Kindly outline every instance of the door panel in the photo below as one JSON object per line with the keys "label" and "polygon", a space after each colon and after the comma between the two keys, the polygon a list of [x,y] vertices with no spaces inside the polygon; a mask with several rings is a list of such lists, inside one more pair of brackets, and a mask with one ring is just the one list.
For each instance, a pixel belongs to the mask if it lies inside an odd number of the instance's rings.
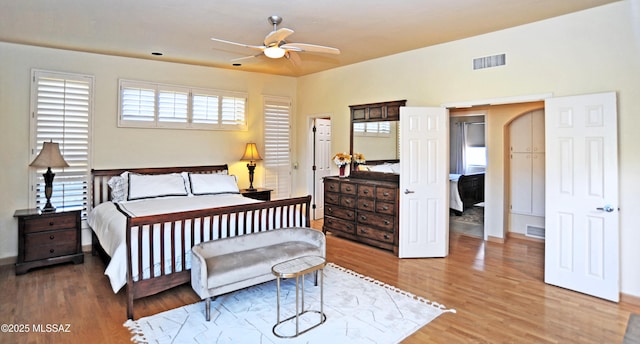
{"label": "door panel", "polygon": [[314,220],[320,219],[324,217],[324,198],[323,177],[330,175],[331,167],[331,120],[329,119],[315,118],[315,150],[314,154],[316,167],[314,184],[315,190],[315,198],[314,203],[316,206],[313,216]]}
{"label": "door panel", "polygon": [[448,187],[449,145],[448,111],[443,108],[432,108],[400,107],[400,114],[400,171],[400,214],[399,257],[403,258],[414,257],[445,257],[448,253],[448,236],[449,232],[448,223]]}
{"label": "door panel", "polygon": [[546,146],[546,180],[545,201],[546,205],[545,276],[544,282],[617,302],[619,298],[619,225],[618,200],[617,122],[616,94],[612,92],[599,94],[548,99],[545,106]]}

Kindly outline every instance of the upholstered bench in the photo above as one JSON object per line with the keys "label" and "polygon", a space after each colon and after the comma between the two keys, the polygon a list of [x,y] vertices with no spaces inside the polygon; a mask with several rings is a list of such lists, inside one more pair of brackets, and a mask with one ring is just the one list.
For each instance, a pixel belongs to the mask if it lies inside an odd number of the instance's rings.
{"label": "upholstered bench", "polygon": [[206,320],[210,321],[210,307],[211,299],[217,296],[268,281],[276,279],[271,270],[272,266],[278,263],[303,256],[314,255],[325,257],[326,249],[325,235],[320,231],[303,227],[279,229],[204,242],[195,245],[192,249],[191,272],[191,284],[194,291],[205,301],[206,313]]}

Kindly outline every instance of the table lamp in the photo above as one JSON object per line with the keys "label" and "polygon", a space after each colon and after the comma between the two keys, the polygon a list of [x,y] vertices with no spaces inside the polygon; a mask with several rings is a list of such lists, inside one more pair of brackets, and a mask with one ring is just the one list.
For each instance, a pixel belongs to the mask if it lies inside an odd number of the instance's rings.
{"label": "table lamp", "polygon": [[42,168],[47,167],[47,171],[43,175],[45,183],[45,196],[47,200],[46,205],[40,210],[43,212],[52,212],[56,210],[49,201],[52,195],[52,185],[55,175],[51,170],[51,167],[58,168],[67,167],[69,166],[62,156],[59,149],[59,143],[50,142],[44,142],[42,150],[29,166],[33,167]]}
{"label": "table lamp", "polygon": [[244,154],[241,159],[243,161],[250,161],[247,165],[249,172],[250,187],[246,190],[253,191],[257,190],[253,186],[254,171],[256,166],[255,161],[262,160],[261,156],[259,154],[255,143],[247,143],[246,145]]}

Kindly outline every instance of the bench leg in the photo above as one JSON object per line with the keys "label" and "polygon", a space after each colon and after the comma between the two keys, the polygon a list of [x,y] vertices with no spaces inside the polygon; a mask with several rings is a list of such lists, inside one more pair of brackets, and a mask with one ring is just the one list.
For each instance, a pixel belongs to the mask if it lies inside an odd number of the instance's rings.
{"label": "bench leg", "polygon": [[205,301],[205,305],[206,321],[210,321],[210,311],[211,297],[207,297]]}

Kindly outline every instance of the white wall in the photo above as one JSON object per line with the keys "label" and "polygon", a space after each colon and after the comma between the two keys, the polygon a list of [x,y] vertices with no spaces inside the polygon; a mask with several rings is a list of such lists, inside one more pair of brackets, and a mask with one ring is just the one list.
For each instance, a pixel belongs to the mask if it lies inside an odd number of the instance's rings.
{"label": "white wall", "polygon": [[[29,151],[29,120],[30,74],[32,68],[93,75],[95,79],[95,102],[94,106],[92,168],[142,167],[217,164],[230,164],[230,173],[238,175],[240,187],[248,187],[248,172],[245,163],[239,161],[246,142],[256,141],[260,150],[263,139],[262,108],[262,95],[289,96],[294,102],[294,111],[296,96],[296,78],[145,60],[98,55],[4,43],[0,43],[0,164],[2,171],[0,178],[0,259],[17,256],[17,222],[13,217],[14,210],[28,207],[29,164],[32,158]],[[237,91],[248,93],[248,131],[206,131],[117,128],[117,102],[119,78]],[[261,186],[263,182],[263,169],[259,162],[254,186]],[[83,245],[90,244],[90,234],[86,229],[83,233]]]}
{"label": "white wall", "polygon": [[[640,0],[626,0],[588,10],[493,33],[373,60],[299,78],[298,97],[298,112],[300,116],[316,113],[332,113],[333,133],[332,152],[347,151],[349,147],[349,105],[400,99],[407,99],[407,106],[437,106],[443,103],[547,93],[551,92],[556,96],[572,95],[611,91],[618,93],[619,130],[621,263],[621,289],[623,293],[640,296],[640,272],[637,268],[640,255],[637,245],[640,241],[640,233],[637,229],[640,218],[637,196],[640,192],[640,183],[636,177],[640,172],[640,160],[637,156],[640,146],[637,136],[640,129]],[[488,139],[491,148],[486,179],[488,192],[486,196],[487,210],[485,225],[491,237],[504,238],[504,206],[505,202],[504,181],[504,118],[494,122],[490,115],[487,122]],[[507,53],[506,66],[476,71],[472,71],[472,58]],[[297,187],[304,188],[307,182],[300,178]],[[303,171],[310,170],[309,166],[300,165]],[[299,147],[301,153],[308,147]]]}

